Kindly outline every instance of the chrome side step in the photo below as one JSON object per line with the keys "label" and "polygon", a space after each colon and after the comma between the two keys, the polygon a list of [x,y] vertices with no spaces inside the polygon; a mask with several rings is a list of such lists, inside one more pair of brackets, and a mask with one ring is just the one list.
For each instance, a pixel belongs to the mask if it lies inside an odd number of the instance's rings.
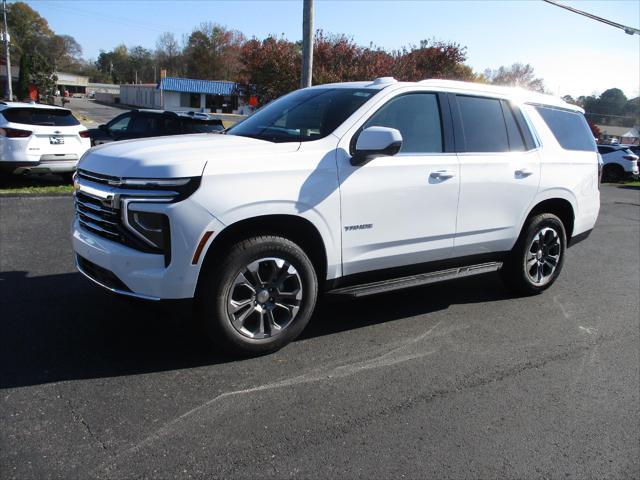
{"label": "chrome side step", "polygon": [[498,271],[502,266],[502,262],[489,262],[487,263],[460,267],[427,273],[358,285],[334,289],[327,292],[330,294],[343,295],[355,297],[359,297],[413,287],[471,276]]}

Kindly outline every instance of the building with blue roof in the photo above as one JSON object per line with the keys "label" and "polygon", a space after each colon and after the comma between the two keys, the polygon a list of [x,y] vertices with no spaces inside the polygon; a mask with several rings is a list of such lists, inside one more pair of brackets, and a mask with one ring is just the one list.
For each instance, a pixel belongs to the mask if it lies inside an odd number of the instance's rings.
{"label": "building with blue roof", "polygon": [[217,81],[170,77],[164,77],[156,84],[128,84],[120,86],[120,103],[141,108],[150,108],[177,111],[185,110],[218,113],[237,113],[244,114],[249,113],[250,107],[245,102],[248,86],[228,81]]}

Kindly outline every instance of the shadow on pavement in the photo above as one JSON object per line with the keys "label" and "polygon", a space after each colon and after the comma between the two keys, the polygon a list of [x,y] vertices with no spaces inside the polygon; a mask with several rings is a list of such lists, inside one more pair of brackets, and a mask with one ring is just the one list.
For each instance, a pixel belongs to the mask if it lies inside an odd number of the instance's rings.
{"label": "shadow on pavement", "polygon": [[[146,303],[127,300],[100,290],[78,273],[62,274],[30,278],[24,271],[0,272],[0,388],[18,387],[67,380],[108,377],[146,373],[225,363],[232,360],[212,351],[196,327],[189,302]],[[323,299],[302,338],[312,338],[447,309],[449,305],[500,300],[510,298],[496,276],[485,276],[482,280],[472,279],[374,296],[363,299]]]}

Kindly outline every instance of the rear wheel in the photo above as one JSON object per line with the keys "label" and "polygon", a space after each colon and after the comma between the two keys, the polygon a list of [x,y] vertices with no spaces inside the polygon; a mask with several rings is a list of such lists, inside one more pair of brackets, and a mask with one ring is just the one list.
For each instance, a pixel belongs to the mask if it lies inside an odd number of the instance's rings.
{"label": "rear wheel", "polygon": [[614,164],[604,165],[602,176],[602,182],[612,182],[610,183],[618,182],[622,180],[624,176],[624,169],[620,165]]}
{"label": "rear wheel", "polygon": [[501,275],[507,286],[522,294],[529,295],[539,293],[550,287],[556,280],[563,266],[566,247],[566,235],[564,225],[558,217],[552,214],[540,214],[528,219],[519,238],[501,270]]}
{"label": "rear wheel", "polygon": [[267,353],[281,348],[296,338],[309,322],[314,309],[317,297],[318,283],[312,263],[300,247],[286,238],[275,236],[259,236],[241,241],[232,247],[223,257],[220,265],[204,272],[198,289],[196,301],[198,316],[213,343],[228,353],[245,356]]}

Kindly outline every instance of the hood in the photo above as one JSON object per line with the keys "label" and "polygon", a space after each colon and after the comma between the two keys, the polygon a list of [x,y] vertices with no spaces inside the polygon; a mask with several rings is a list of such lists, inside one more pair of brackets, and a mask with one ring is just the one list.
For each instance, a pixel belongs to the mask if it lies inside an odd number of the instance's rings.
{"label": "hood", "polygon": [[200,176],[208,161],[225,161],[238,156],[247,156],[255,152],[262,154],[272,151],[284,152],[297,150],[300,144],[296,142],[292,143],[276,143],[244,137],[231,135],[205,134],[182,135],[113,142],[90,149],[79,162],[78,167],[91,172],[118,177],[143,178],[170,178]]}

